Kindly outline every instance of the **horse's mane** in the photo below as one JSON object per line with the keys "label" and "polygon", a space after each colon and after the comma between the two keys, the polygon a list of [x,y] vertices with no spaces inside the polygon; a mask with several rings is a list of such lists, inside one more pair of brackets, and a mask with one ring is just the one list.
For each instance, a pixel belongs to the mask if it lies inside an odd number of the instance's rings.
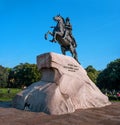
{"label": "horse's mane", "polygon": [[62,19],[64,24],[66,23],[64,18],[59,14],[56,16],[58,16]]}
{"label": "horse's mane", "polygon": [[62,17],[61,17],[64,23],[65,25],[65,19]]}

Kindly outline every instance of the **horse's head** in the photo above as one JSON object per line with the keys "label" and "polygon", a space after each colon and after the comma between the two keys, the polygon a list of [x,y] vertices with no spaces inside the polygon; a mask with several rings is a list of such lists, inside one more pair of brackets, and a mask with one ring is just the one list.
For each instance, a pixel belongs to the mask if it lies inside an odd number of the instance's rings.
{"label": "horse's head", "polygon": [[56,15],[58,16],[53,17],[53,21],[54,20],[58,22],[64,22],[63,16],[62,18],[60,15]]}

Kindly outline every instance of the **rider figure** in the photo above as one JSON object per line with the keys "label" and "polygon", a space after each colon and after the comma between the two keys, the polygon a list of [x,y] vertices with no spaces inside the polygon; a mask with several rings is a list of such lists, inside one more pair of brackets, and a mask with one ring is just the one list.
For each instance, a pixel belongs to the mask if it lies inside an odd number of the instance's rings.
{"label": "rider figure", "polygon": [[75,39],[72,34],[72,25],[70,24],[70,20],[67,16],[65,26],[65,32],[63,38],[68,38],[65,36],[70,36],[71,38],[72,40],[73,38],[73,42],[71,43],[75,48],[77,45]]}

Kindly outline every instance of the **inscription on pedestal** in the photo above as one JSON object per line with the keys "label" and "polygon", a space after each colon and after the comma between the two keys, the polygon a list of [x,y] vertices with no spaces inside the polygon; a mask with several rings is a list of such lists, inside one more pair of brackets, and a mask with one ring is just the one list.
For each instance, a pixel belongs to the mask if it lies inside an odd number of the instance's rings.
{"label": "inscription on pedestal", "polygon": [[73,64],[67,64],[67,66],[63,66],[64,68],[71,72],[77,72],[75,71],[79,70],[78,66]]}

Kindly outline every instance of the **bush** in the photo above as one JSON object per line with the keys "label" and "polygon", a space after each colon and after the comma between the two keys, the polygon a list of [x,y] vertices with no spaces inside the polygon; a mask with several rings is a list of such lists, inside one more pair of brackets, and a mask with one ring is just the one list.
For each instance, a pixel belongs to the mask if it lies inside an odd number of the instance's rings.
{"label": "bush", "polygon": [[110,95],[109,97],[108,95],[109,100],[112,101],[120,101],[120,97]]}

